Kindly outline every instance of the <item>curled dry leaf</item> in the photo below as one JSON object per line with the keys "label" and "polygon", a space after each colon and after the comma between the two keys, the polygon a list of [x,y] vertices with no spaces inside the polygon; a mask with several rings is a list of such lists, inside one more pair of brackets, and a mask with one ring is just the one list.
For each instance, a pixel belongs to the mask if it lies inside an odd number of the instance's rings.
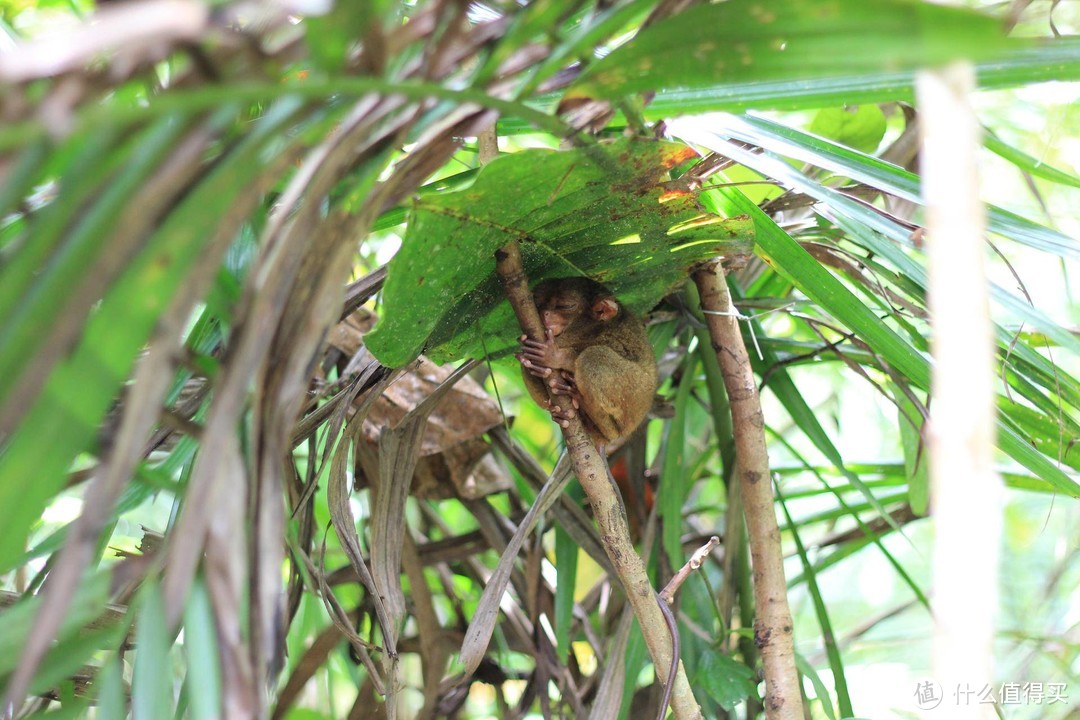
{"label": "curled dry leaf", "polygon": [[[473,378],[465,377],[452,388],[431,414],[425,430],[411,490],[412,495],[428,499],[446,499],[452,497],[474,499],[509,489],[509,476],[492,458],[490,444],[482,437],[485,432],[503,423],[501,409]],[[438,366],[422,356],[411,371],[406,372],[377,399],[364,421],[363,432],[365,443],[359,447],[364,474],[375,472],[377,467],[377,441],[382,428],[396,426],[406,414],[433,392],[454,371],[451,365]],[[331,330],[329,343],[347,356],[352,357],[361,349],[364,334],[374,324],[375,316],[362,307]],[[358,473],[357,485],[366,485],[367,479]]]}

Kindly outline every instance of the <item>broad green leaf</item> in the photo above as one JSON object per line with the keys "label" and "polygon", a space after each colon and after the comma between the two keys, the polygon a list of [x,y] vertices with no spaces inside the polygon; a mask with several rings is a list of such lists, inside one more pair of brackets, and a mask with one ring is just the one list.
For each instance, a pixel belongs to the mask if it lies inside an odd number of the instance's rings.
{"label": "broad green leaf", "polygon": [[484,354],[494,355],[515,346],[519,330],[494,271],[494,252],[511,240],[520,240],[525,271],[530,279],[585,275],[603,283],[633,311],[642,312],[685,280],[688,269],[700,261],[721,255],[748,251],[752,226],[746,218],[703,213],[692,194],[666,192],[662,183],[668,170],[694,156],[684,145],[626,139],[608,145],[563,152],[532,150],[501,157],[485,167],[470,190],[417,200],[402,248],[390,263],[383,294],[384,308],[380,322],[366,337],[367,346],[386,366],[402,366],[424,351],[436,362]]}
{"label": "broad green leaf", "polygon": [[702,688],[708,696],[726,710],[731,710],[748,697],[757,697],[757,677],[753,669],[716,650],[709,650],[702,656],[700,667],[693,681],[693,686]]}
{"label": "broad green leaf", "polygon": [[[765,110],[800,110],[845,105],[914,100],[914,71],[883,71],[866,73],[848,73],[842,76],[805,79],[761,80],[729,80],[716,76],[705,86],[694,88],[663,87],[643,112],[647,120],[656,121],[679,115],[691,115],[717,111],[739,112],[752,109]],[[1062,82],[1080,80],[1080,37],[1063,37],[1052,40],[1036,39],[1011,39],[996,59],[975,62],[978,87],[982,89],[999,89],[1019,87],[1042,82]]]}
{"label": "broad green leaf", "polygon": [[879,146],[886,129],[886,119],[879,106],[872,104],[864,104],[855,106],[822,109],[816,114],[809,127],[811,132],[863,152],[872,152]]}
{"label": "broad green leaf", "polygon": [[808,3],[801,0],[731,0],[727,2],[693,7],[644,30],[589,69],[572,89],[569,95],[608,99],[664,88],[701,88],[715,85],[719,77],[728,83],[831,78],[878,72],[894,72],[944,64],[956,58],[989,59],[1009,47],[999,20],[980,13],[935,4],[894,0],[836,0],[826,3]]}

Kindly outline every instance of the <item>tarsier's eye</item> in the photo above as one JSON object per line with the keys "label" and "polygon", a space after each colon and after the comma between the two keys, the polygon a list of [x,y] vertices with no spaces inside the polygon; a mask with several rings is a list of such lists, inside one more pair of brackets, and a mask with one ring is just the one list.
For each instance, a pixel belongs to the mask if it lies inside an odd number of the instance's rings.
{"label": "tarsier's eye", "polygon": [[556,303],[555,310],[566,311],[570,311],[576,309],[576,304],[572,303]]}

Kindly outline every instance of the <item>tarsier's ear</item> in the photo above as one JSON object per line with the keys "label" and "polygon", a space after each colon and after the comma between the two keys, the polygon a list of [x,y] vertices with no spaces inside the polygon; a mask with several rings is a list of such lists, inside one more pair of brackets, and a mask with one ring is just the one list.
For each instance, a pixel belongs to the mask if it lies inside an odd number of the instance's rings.
{"label": "tarsier's ear", "polygon": [[614,318],[618,313],[619,307],[617,302],[614,297],[609,295],[597,298],[593,303],[592,310],[595,319],[605,322]]}

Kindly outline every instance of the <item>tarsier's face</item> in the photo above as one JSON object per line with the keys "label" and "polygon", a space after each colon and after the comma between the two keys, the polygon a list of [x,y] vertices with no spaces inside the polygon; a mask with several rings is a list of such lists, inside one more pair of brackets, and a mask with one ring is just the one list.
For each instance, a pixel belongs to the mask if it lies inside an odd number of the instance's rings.
{"label": "tarsier's face", "polygon": [[563,278],[541,282],[534,291],[534,299],[544,325],[555,338],[572,326],[580,325],[581,329],[590,328],[595,322],[605,323],[613,319],[619,312],[619,307],[614,297],[597,284],[585,278]]}
{"label": "tarsier's face", "polygon": [[553,336],[558,336],[571,324],[572,320],[580,312],[576,303],[563,302],[556,304],[554,307],[542,310],[542,319],[544,324],[547,329],[551,330]]}
{"label": "tarsier's face", "polygon": [[559,292],[549,292],[549,288],[541,286],[536,292],[535,299],[545,328],[550,330],[553,336],[559,336],[581,313],[584,307],[584,299],[575,293]]}

